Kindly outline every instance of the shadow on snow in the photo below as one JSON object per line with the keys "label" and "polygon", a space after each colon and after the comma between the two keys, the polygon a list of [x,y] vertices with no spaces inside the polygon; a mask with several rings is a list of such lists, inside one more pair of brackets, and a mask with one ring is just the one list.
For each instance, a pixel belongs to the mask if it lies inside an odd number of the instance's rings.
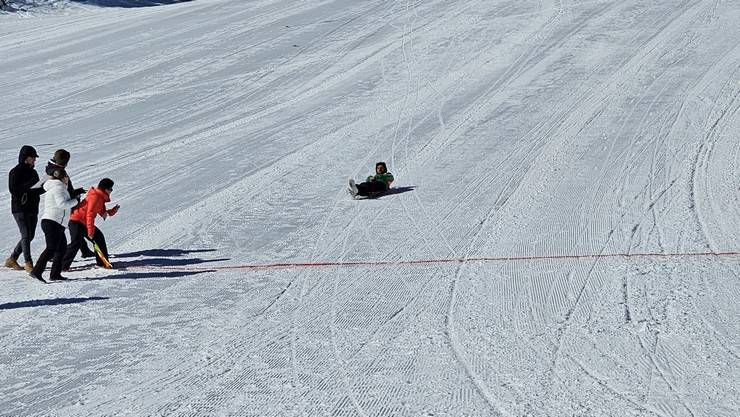
{"label": "shadow on snow", "polygon": [[82,303],[90,301],[108,300],[108,297],[88,297],[86,298],[67,298],[45,299],[0,304],[0,310],[8,310],[22,308],[28,308],[46,306],[64,305]]}
{"label": "shadow on snow", "polygon": [[115,280],[128,280],[151,279],[169,279],[185,277],[206,273],[217,272],[214,270],[204,270],[200,271],[184,271],[140,272],[125,273],[107,276],[88,278],[71,279],[67,282],[85,282],[92,281]]}
{"label": "shadow on snow", "polygon": [[[161,6],[189,2],[194,0],[69,0],[72,2],[88,5],[103,7],[130,8],[135,8]],[[28,12],[44,5],[46,3],[36,1],[22,0],[0,0],[0,11],[9,12]]]}
{"label": "shadow on snow", "polygon": [[369,197],[369,199],[380,199],[387,196],[393,195],[400,194],[413,191],[418,187],[415,186],[405,186],[401,187],[394,187],[373,197]]}
{"label": "shadow on snow", "polygon": [[133,8],[159,6],[193,1],[191,0],[161,0],[157,1],[151,0],[70,0],[77,3],[105,7]]}
{"label": "shadow on snow", "polygon": [[193,253],[197,253],[216,252],[216,249],[196,249],[192,250],[176,249],[148,249],[150,250],[145,250],[120,254],[114,254],[111,258],[131,258],[144,256],[153,257],[177,257],[187,255]]}
{"label": "shadow on snow", "polygon": [[175,259],[159,257],[155,258],[143,259],[138,260],[114,262],[115,269],[124,269],[134,267],[177,267],[190,266],[216,262],[228,261],[231,259],[227,258],[209,259],[207,260],[199,258],[185,259]]}

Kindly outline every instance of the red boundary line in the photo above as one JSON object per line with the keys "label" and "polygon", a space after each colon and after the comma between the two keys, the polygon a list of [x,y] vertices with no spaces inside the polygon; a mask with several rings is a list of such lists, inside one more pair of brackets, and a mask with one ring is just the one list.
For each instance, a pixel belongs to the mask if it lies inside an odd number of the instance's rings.
{"label": "red boundary line", "polygon": [[[618,258],[677,258],[700,257],[729,257],[740,256],[740,252],[722,252],[716,253],[705,252],[701,253],[638,253],[628,254],[624,253],[606,254],[560,255],[496,257],[478,257],[397,261],[344,261],[322,262],[281,263],[265,264],[252,264],[225,266],[203,267],[175,266],[161,266],[156,269],[160,269],[210,272],[228,270],[258,270],[327,267],[370,266],[402,266],[432,264],[441,264],[479,262],[507,262],[553,260],[572,260]],[[149,270],[152,267],[141,267]]]}

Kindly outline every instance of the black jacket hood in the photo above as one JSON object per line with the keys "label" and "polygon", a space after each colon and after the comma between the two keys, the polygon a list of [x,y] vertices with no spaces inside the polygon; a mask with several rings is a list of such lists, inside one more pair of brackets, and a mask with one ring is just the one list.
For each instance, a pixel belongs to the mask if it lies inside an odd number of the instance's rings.
{"label": "black jacket hood", "polygon": [[38,155],[34,147],[33,147],[29,145],[24,145],[21,149],[19,153],[19,158],[18,160],[19,164],[24,164],[27,157],[38,157]]}

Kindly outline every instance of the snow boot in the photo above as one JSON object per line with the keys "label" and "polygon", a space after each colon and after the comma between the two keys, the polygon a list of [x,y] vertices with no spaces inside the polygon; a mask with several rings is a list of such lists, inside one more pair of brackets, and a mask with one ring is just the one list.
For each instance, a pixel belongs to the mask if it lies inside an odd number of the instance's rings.
{"label": "snow boot", "polygon": [[63,276],[59,275],[60,276],[52,277],[51,276],[50,281],[65,281],[69,279]]}
{"label": "snow boot", "polygon": [[6,259],[4,265],[5,267],[16,270],[23,270],[24,268],[19,265],[16,259],[11,256]]}
{"label": "snow boot", "polygon": [[355,183],[354,179],[349,179],[349,191],[352,196],[352,197],[356,197],[359,191]]}
{"label": "snow boot", "polygon": [[34,266],[32,262],[26,262],[24,265],[24,267],[25,271],[29,273],[33,270]]}
{"label": "snow boot", "polygon": [[46,283],[46,282],[41,275],[42,274],[37,274],[32,271],[30,273],[29,271],[29,276],[40,281],[44,283]]}

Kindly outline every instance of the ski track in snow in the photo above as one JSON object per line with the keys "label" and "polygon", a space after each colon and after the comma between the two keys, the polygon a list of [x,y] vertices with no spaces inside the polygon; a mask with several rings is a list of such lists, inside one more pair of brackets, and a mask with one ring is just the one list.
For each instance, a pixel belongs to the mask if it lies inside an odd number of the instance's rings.
{"label": "ski track in snow", "polygon": [[[595,254],[737,252],[740,220],[740,3],[716,0],[587,2],[565,0],[485,1],[195,1],[168,5],[128,8],[81,6],[0,15],[3,106],[0,161],[10,170],[21,144],[35,145],[44,159],[60,146],[73,152],[69,171],[76,186],[90,187],[104,176],[113,177],[121,214],[103,223],[119,271],[81,269],[70,273],[71,282],[44,286],[8,269],[1,271],[0,326],[4,349],[0,357],[0,415],[509,416],[529,415],[732,416],[740,414],[740,327],[736,319],[740,262],[737,257],[604,257],[477,262],[470,259]],[[345,191],[347,178],[363,179],[380,159],[387,161],[398,186],[413,189],[368,200],[351,200]],[[378,261],[380,265],[226,271],[233,265]],[[406,261],[461,258],[469,262],[410,265]],[[14,241],[17,231],[9,215],[1,230]],[[44,234],[38,229],[32,252],[41,252]]]}

